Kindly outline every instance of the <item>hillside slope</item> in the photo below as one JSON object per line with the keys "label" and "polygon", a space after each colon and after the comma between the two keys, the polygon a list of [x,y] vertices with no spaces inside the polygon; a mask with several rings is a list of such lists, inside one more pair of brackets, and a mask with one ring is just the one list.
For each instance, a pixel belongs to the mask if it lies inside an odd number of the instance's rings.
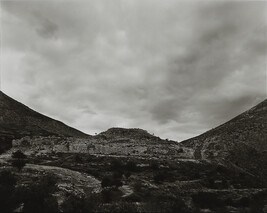
{"label": "hillside slope", "polygon": [[0,147],[3,149],[10,147],[12,139],[16,138],[20,138],[26,136],[46,136],[55,135],[77,137],[88,137],[88,135],[68,126],[63,123],[56,120],[52,119],[37,112],[20,103],[1,92],[0,93]]}
{"label": "hillside slope", "polygon": [[267,173],[265,166],[267,163],[267,100],[266,100],[249,110],[243,113],[226,123],[201,135],[182,142],[183,145],[194,149],[194,155],[196,159],[216,161],[232,164],[248,171],[256,175],[265,176]]}

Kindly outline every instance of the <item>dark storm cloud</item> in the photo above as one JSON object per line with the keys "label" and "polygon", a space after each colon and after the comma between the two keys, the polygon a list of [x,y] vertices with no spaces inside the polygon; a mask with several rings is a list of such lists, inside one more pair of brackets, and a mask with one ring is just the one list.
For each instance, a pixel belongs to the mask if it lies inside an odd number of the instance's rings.
{"label": "dark storm cloud", "polygon": [[37,110],[61,120],[75,127],[92,134],[114,126],[143,128],[160,136],[181,140],[198,134],[227,120],[260,101],[266,97],[266,2],[219,2],[201,1],[180,2],[172,0],[162,1],[149,0],[109,1],[9,1],[1,2],[2,9],[3,49],[3,90]]}

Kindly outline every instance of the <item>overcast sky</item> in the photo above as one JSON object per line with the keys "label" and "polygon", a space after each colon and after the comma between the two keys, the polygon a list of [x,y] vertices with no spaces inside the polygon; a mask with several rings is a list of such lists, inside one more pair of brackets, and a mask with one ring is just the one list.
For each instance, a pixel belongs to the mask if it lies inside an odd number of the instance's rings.
{"label": "overcast sky", "polygon": [[78,129],[90,134],[98,133],[112,127],[136,127],[144,129],[161,137],[180,141],[199,134],[226,121],[265,99],[266,95],[266,28],[267,2],[229,2],[189,1],[185,2],[170,0],[119,0],[63,1],[55,0],[53,1],[1,1],[2,45],[2,89],[5,93],[42,113],[62,121]]}

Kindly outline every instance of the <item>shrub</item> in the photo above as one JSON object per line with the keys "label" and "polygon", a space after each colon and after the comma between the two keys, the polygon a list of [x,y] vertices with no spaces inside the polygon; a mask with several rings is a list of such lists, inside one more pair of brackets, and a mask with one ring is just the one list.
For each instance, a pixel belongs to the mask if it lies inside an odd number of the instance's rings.
{"label": "shrub", "polygon": [[135,183],[133,187],[134,187],[134,191],[136,192],[140,192],[143,186],[143,184],[139,181]]}
{"label": "shrub", "polygon": [[18,203],[15,198],[15,185],[17,181],[14,175],[9,171],[2,171],[0,174],[0,196],[1,212],[13,212],[13,211],[17,206]]}
{"label": "shrub", "polygon": [[59,212],[57,199],[54,197],[50,195],[50,196],[44,199],[43,204],[44,209],[43,212]]}
{"label": "shrub", "polygon": [[225,204],[228,206],[233,206],[234,204],[233,199],[232,198],[228,198],[225,200]]}
{"label": "shrub", "polygon": [[63,203],[61,207],[63,212],[91,212],[93,210],[94,206],[93,202],[90,202],[90,199],[86,199],[85,197],[79,197],[75,195],[70,195]]}
{"label": "shrub", "polygon": [[121,199],[122,193],[120,190],[112,188],[107,188],[103,190],[102,190],[101,194],[102,200],[104,203],[109,203],[113,201],[117,201]]}
{"label": "shrub", "polygon": [[118,159],[114,159],[111,163],[111,169],[114,170],[121,170],[123,167],[123,163]]}
{"label": "shrub", "polygon": [[13,187],[16,183],[17,181],[13,173],[9,171],[2,171],[0,174],[0,185]]}
{"label": "shrub", "polygon": [[108,209],[103,209],[102,212],[106,212],[121,213],[127,212],[130,213],[134,213],[138,212],[138,209],[136,205],[132,203],[124,202],[115,202],[117,203],[112,203],[109,207]]}
{"label": "shrub", "polygon": [[136,171],[137,167],[136,163],[133,161],[128,161],[125,166],[125,169],[128,171]]}
{"label": "shrub", "polygon": [[220,207],[224,204],[223,203],[216,195],[217,194],[206,192],[198,192],[198,193],[192,196],[192,198],[193,202],[199,206],[199,207],[204,208],[209,208]]}
{"label": "shrub", "polygon": [[154,182],[159,184],[163,182],[165,179],[166,178],[164,173],[160,172],[155,175],[154,176]]}
{"label": "shrub", "polygon": [[28,212],[57,212],[58,210],[58,206],[56,198],[53,195],[57,188],[56,183],[56,179],[52,176],[49,175],[44,177],[39,181],[28,188],[24,188],[20,194],[21,194],[21,200],[24,204],[23,211]]}
{"label": "shrub", "polygon": [[138,193],[134,193],[130,195],[126,197],[125,196],[125,201],[130,202],[142,202],[142,198],[140,194]]}
{"label": "shrub", "polygon": [[102,180],[101,185],[103,188],[111,186],[119,187],[123,185],[122,181],[120,181],[122,180],[118,178],[114,178],[114,176],[105,176]]}
{"label": "shrub", "polygon": [[48,174],[50,175],[47,175],[41,178],[40,182],[39,183],[39,184],[41,187],[46,189],[47,193],[52,193],[56,191],[57,189],[57,178],[51,174],[52,175]]}
{"label": "shrub", "polygon": [[196,172],[193,176],[194,179],[200,179],[201,177],[201,175],[200,174]]}
{"label": "shrub", "polygon": [[131,176],[131,172],[127,171],[128,172],[124,172],[126,173],[124,174],[127,179]]}
{"label": "shrub", "polygon": [[122,186],[123,185],[122,181],[118,179],[114,179],[112,182],[112,185],[118,187]]}
{"label": "shrub", "polygon": [[179,148],[177,151],[177,153],[183,153],[184,152],[183,148]]}
{"label": "shrub", "polygon": [[22,159],[17,159],[13,161],[12,162],[12,166],[16,168],[17,168],[20,172],[25,165],[26,165],[26,161]]}
{"label": "shrub", "polygon": [[151,169],[156,170],[160,169],[159,168],[159,164],[156,162],[152,162],[150,165]]}
{"label": "shrub", "polygon": [[109,176],[105,176],[102,180],[101,185],[103,188],[106,187],[111,186],[112,180]]}
{"label": "shrub", "polygon": [[110,189],[106,189],[102,190],[101,194],[102,196],[102,200],[106,203],[113,201],[112,200],[112,194]]}
{"label": "shrub", "polygon": [[265,204],[266,206],[267,193],[266,191],[262,191],[258,193],[253,196],[252,197],[250,203],[250,212],[265,212],[263,211]]}
{"label": "shrub", "polygon": [[240,206],[245,207],[249,207],[251,201],[250,198],[246,197],[242,197],[238,202]]}
{"label": "shrub", "polygon": [[170,208],[170,212],[188,213],[190,212],[188,208],[183,200],[179,198],[177,198],[172,202],[171,203]]}
{"label": "shrub", "polygon": [[113,174],[113,178],[116,179],[121,179],[123,174],[121,171],[117,171],[119,172],[114,172]]}
{"label": "shrub", "polygon": [[27,146],[30,145],[29,141],[25,139],[21,142],[22,147],[23,146]]}
{"label": "shrub", "polygon": [[17,151],[12,153],[12,158],[23,159],[27,158],[27,157],[24,153],[19,150]]}
{"label": "shrub", "polygon": [[80,155],[78,154],[76,154],[75,157],[75,162],[78,163],[82,163],[83,161]]}

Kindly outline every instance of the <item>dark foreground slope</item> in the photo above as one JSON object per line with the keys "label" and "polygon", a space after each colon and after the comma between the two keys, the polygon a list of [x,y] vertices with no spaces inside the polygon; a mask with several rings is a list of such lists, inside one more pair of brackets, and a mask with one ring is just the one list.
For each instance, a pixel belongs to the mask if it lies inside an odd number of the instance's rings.
{"label": "dark foreground slope", "polygon": [[68,126],[61,122],[55,120],[36,112],[24,105],[20,103],[9,97],[0,91],[0,145],[1,149],[5,149],[11,146],[11,140],[15,138],[20,138],[26,136],[45,136],[56,135],[78,137],[87,137],[89,136],[75,129]]}
{"label": "dark foreground slope", "polygon": [[267,164],[267,99],[261,103],[224,124],[199,136],[185,141],[182,144],[195,150],[194,158],[205,160],[217,161],[234,165],[243,169],[255,175],[258,175],[265,179],[267,174],[266,166]]}

